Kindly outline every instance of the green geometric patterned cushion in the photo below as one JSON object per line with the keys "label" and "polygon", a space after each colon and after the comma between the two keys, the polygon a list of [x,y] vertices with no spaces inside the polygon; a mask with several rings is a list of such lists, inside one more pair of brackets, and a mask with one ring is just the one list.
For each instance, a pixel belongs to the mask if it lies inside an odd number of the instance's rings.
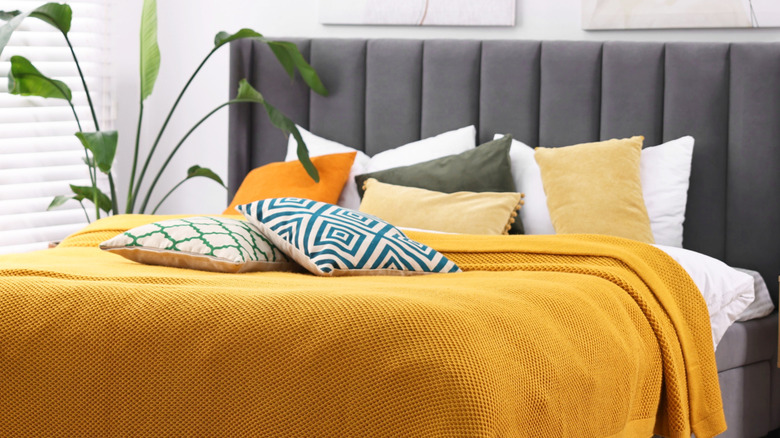
{"label": "green geometric patterned cushion", "polygon": [[99,248],[141,263],[218,272],[287,271],[300,270],[300,267],[288,258],[253,226],[248,222],[234,219],[210,217],[193,217],[152,223],[134,228],[102,243]]}

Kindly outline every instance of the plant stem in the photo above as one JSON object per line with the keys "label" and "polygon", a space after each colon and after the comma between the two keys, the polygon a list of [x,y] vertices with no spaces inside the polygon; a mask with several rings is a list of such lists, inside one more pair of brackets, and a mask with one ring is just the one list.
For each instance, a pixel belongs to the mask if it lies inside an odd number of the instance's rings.
{"label": "plant stem", "polygon": [[[134,192],[131,185],[131,195],[133,202],[129,207],[134,208],[134,203],[139,194],[142,182],[150,164],[153,156],[164,132],[175,110],[186,91],[196,76],[211,56],[219,48],[213,48],[207,55],[192,74],[175,101],[168,114],[148,154],[140,174]],[[135,169],[133,171],[131,178],[135,175]],[[148,191],[151,192],[151,187]],[[135,163],[133,169],[135,168]]]}
{"label": "plant stem", "polygon": [[63,33],[65,39],[69,47],[83,85],[84,89],[88,102],[91,112],[95,128],[96,131],[100,131],[99,125],[91,98],[86,81],[84,76],[72,45],[66,33]]}
{"label": "plant stem", "polygon": [[68,103],[71,108],[76,122],[78,127],[79,132],[83,132],[82,127],[80,123],[80,120],[78,116],[74,106],[70,100],[67,100]]}
{"label": "plant stem", "polygon": [[196,123],[184,136],[173,149],[161,167],[149,188],[140,209],[140,213],[144,213],[149,201],[154,188],[173,157],[187,138],[206,120],[212,115],[222,108],[238,101],[232,100],[218,106]]}
{"label": "plant stem", "polygon": [[128,191],[128,196],[125,213],[129,214],[133,212],[135,201],[134,182],[136,173],[140,143],[140,138],[144,106],[143,103],[143,99],[141,99],[139,105],[139,115],[138,119],[135,143],[133,163],[130,177],[130,181]]}
{"label": "plant stem", "polygon": [[[95,188],[97,187],[97,171],[95,163],[90,164],[90,159],[89,152],[87,147],[82,145],[84,149],[86,162],[85,164],[88,166],[88,171],[90,178],[91,185]],[[75,118],[79,131],[79,132],[83,132],[79,117],[71,100],[67,100],[67,101],[71,108]],[[100,211],[97,207],[97,197],[96,194],[93,201],[96,206],[96,211]],[[88,222],[90,222],[88,217],[87,215]],[[58,85],[51,82],[56,86]],[[99,212],[97,217],[99,218]],[[83,203],[82,206],[83,209]]]}
{"label": "plant stem", "polygon": [[83,210],[88,223],[91,223],[91,221],[89,217],[86,209],[83,204],[83,202],[79,200],[80,201],[78,201],[81,206],[82,210]]}
{"label": "plant stem", "polygon": [[108,179],[110,188],[112,205],[112,213],[115,215],[119,214],[117,198],[116,193],[115,186],[112,174],[109,170]]}
{"label": "plant stem", "polygon": [[[64,31],[63,35],[69,48],[77,68],[88,102],[92,116],[95,129],[95,131],[100,131],[99,125],[91,98],[85,78],[72,45],[67,35]],[[96,210],[96,219],[100,219],[100,209],[98,205],[97,184],[97,175],[96,164],[92,168],[94,176],[92,179],[92,185],[94,190],[93,200]]]}
{"label": "plant stem", "polygon": [[[86,162],[85,164],[88,166],[88,171],[90,178],[91,183],[93,186],[96,185],[96,171],[94,174],[93,171],[94,169],[92,165],[90,165],[89,154],[88,149],[84,146],[83,146],[85,154]],[[79,132],[83,132],[81,124],[78,116],[74,106],[70,100],[67,101],[71,108],[77,124]],[[52,82],[52,84],[57,85]]]}
{"label": "plant stem", "polygon": [[152,212],[151,214],[156,214],[157,211],[167,198],[178,188],[185,182],[190,178],[185,178],[173,187],[159,202],[155,207]]}
{"label": "plant stem", "polygon": [[93,201],[96,211],[96,220],[99,219],[100,219],[100,210],[98,202],[98,199],[97,190],[94,190]]}

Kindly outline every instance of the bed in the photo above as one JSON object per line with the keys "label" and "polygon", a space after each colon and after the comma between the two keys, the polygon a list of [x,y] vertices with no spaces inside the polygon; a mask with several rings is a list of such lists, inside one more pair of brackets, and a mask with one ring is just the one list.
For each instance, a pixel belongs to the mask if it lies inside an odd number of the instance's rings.
{"label": "bed", "polygon": [[[301,83],[292,83],[273,62],[263,62],[272,56],[261,46],[246,42],[234,43],[231,49],[231,85],[245,76],[302,126],[319,135],[365,150],[370,155],[412,141],[462,126],[477,125],[480,143],[491,139],[494,133],[510,133],[532,146],[557,146],[642,134],[649,145],[691,134],[696,140],[685,223],[684,246],[734,265],[760,271],[777,303],[780,230],[777,225],[780,209],[775,192],[780,180],[780,45],[771,43],[668,43],[523,41],[299,39],[297,43],[332,92],[326,99],[308,91]],[[717,362],[729,437],[759,437],[780,426],[780,371],[777,367],[777,312],[767,318],[732,325],[717,349]],[[248,106],[230,110],[229,186],[233,194],[249,169],[284,157],[286,139],[270,125],[259,110]]]}
{"label": "bed", "polygon": [[[646,436],[714,436],[729,427],[723,436],[758,437],[780,426],[780,374],[777,369],[777,315],[731,326],[714,353],[706,304],[696,285],[679,264],[656,248],[632,240],[600,235],[536,236],[471,236],[408,231],[408,237],[449,273],[411,276],[337,276],[323,278],[295,272],[218,273],[142,264],[100,250],[99,244],[138,226],[188,218],[122,215],[104,219],[67,238],[55,249],[0,258],[0,435],[15,436]],[[778,232],[772,224],[780,206],[755,186],[777,187],[780,154],[774,121],[780,113],[779,46],[536,42],[514,41],[296,40],[332,94],[319,98],[267,60],[271,54],[250,41],[231,45],[231,85],[245,77],[296,122],[316,134],[364,149],[370,154],[466,125],[476,125],[481,142],[507,131],[531,145],[555,146],[642,133],[650,144],[688,133],[697,138],[685,231],[686,247],[762,273],[777,300]],[[230,197],[253,168],[283,159],[287,141],[254,106],[237,106],[230,112]],[[241,210],[252,223],[255,205],[310,205],[306,200],[263,201]],[[360,216],[331,206],[316,206],[342,216]]]}

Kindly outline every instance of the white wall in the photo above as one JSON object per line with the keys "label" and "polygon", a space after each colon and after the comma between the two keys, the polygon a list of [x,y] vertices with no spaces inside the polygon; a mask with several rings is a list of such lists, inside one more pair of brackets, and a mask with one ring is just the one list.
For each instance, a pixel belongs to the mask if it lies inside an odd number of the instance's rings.
{"label": "white wall", "polygon": [[[145,103],[144,126],[141,143],[148,148],[174,100],[188,78],[212,46],[213,36],[220,30],[233,32],[245,26],[267,35],[282,36],[376,38],[440,38],[686,41],[780,41],[780,29],[668,30],[644,31],[581,31],[580,26],[580,0],[518,0],[516,27],[507,28],[354,26],[326,26],[318,23],[319,0],[158,0],[159,40],[162,57],[160,74],[153,94]],[[117,128],[121,132],[117,167],[120,193],[126,192],[130,170],[138,109],[138,27],[142,0],[113,0],[112,64],[116,73]],[[228,48],[224,47],[210,60],[188,91],[164,136],[156,156],[158,165],[189,128],[211,109],[228,99]],[[194,164],[210,167],[224,178],[227,172],[227,109],[205,122],[187,141],[162,178],[152,201],[159,199],[185,175],[187,168]],[[160,209],[159,213],[220,213],[226,205],[226,192],[212,181],[197,179],[184,184]],[[156,172],[155,165],[145,179],[149,183]]]}

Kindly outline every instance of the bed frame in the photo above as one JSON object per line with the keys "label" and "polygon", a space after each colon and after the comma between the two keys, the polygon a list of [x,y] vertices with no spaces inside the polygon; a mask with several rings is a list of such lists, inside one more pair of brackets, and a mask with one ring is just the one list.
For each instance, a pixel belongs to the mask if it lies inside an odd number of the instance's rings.
{"label": "bed frame", "polygon": [[[246,40],[231,43],[230,94],[235,95],[238,79],[247,78],[268,100],[313,133],[374,154],[399,145],[471,124],[478,128],[479,143],[491,140],[494,133],[510,133],[529,145],[560,146],[642,134],[649,146],[690,134],[696,139],[684,235],[684,247],[721,259],[730,265],[757,270],[763,275],[777,305],[780,268],[780,126],[780,43],[660,43],[535,41],[294,39],[330,91],[329,98],[312,93],[300,80],[291,82],[265,45]],[[716,355],[728,426],[727,437],[759,437],[780,426],[780,371],[777,367],[777,312],[769,317],[731,326],[720,344]],[[231,107],[229,143],[229,198],[234,194],[246,173],[257,166],[284,159],[287,141],[281,132],[272,127],[261,107],[244,104]]]}

